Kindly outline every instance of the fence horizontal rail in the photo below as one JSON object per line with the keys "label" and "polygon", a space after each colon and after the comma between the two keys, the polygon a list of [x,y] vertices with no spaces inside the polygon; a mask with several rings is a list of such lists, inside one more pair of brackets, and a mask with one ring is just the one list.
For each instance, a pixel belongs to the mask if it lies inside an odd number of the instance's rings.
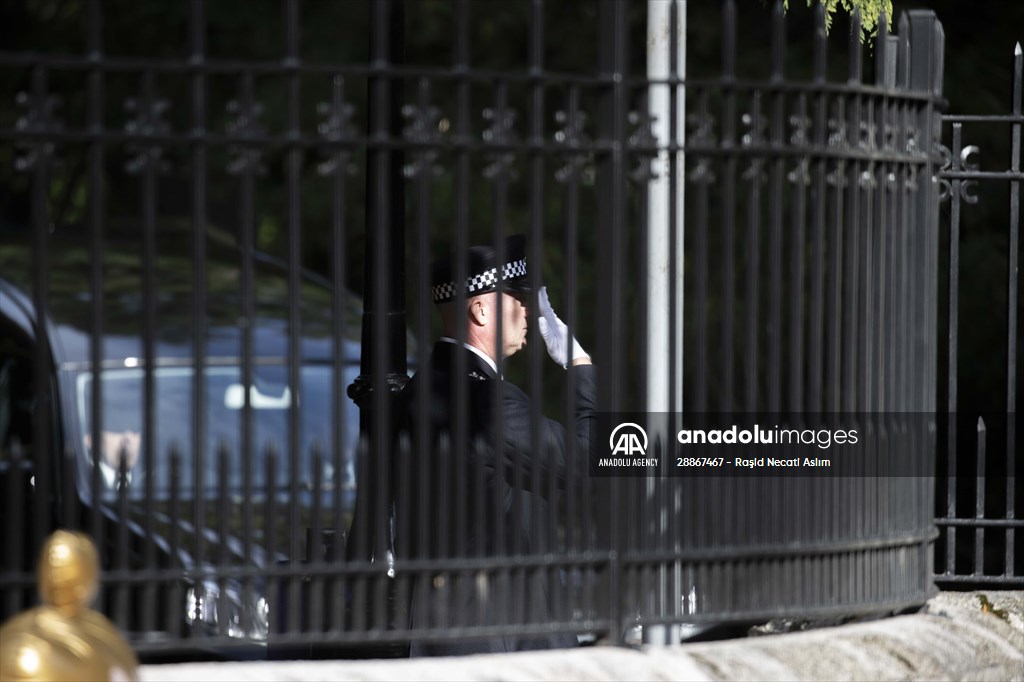
{"label": "fence horizontal rail", "polygon": [[53,55],[45,53],[13,53],[0,51],[0,67],[29,67],[33,66],[72,71],[102,70],[118,73],[149,72],[156,74],[266,75],[288,76],[293,75],[359,76],[363,77],[382,75],[401,79],[426,78],[441,82],[470,81],[488,83],[499,81],[530,84],[543,80],[553,84],[578,85],[608,85],[615,82],[612,76],[588,75],[542,70],[536,72],[506,71],[473,68],[453,69],[449,67],[426,68],[390,63],[378,66],[353,64],[323,64],[297,60],[241,61],[185,58],[176,60],[121,58],[99,54],[85,59],[71,55]]}
{"label": "fence horizontal rail", "polygon": [[1010,528],[1017,528],[1024,529],[1024,519],[1002,519],[979,517],[974,518],[970,517],[951,518],[943,517],[937,517],[934,522],[939,526],[962,526],[977,527]]}
{"label": "fence horizontal rail", "polygon": [[[189,133],[152,135],[102,131],[27,131],[0,129],[0,138],[28,143],[48,141],[70,143],[100,142],[126,144],[170,145],[177,143],[198,144],[208,147],[231,147],[258,148],[262,150],[285,150],[297,146],[325,152],[379,150],[475,152],[503,152],[542,153],[547,156],[560,157],[570,154],[610,154],[616,149],[612,143],[597,141],[568,148],[557,142],[526,141],[514,144],[499,144],[469,140],[454,140],[438,143],[419,143],[396,139],[363,139],[341,142],[327,142],[313,137],[296,135],[258,136],[233,136],[210,133]],[[687,152],[696,157],[763,157],[818,160],[844,160],[917,166],[923,166],[935,160],[921,154],[866,150],[825,145],[819,146],[811,144],[797,147],[767,144],[751,144],[721,148],[697,142],[690,144],[667,144],[663,146],[637,146],[630,149],[631,154],[641,155],[662,151],[673,153]],[[943,177],[959,178],[1019,179],[1020,174],[976,171],[952,171],[943,173]]]}

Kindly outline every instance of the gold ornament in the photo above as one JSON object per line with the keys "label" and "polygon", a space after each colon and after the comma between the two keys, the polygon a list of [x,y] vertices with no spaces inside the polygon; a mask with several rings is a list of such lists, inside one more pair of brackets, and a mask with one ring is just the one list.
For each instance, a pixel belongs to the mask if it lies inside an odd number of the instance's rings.
{"label": "gold ornament", "polygon": [[15,616],[0,627],[0,682],[44,681],[77,682],[126,682],[138,679],[138,663],[134,653],[113,624],[101,614],[89,608],[98,588],[99,566],[97,551],[91,540],[85,535],[61,530],[52,534],[44,545],[38,567],[38,586],[43,605]]}

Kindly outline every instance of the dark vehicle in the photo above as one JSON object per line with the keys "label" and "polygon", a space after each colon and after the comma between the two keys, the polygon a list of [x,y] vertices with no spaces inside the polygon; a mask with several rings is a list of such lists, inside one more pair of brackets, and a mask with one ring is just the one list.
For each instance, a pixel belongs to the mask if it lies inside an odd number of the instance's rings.
{"label": "dark vehicle", "polygon": [[[266,255],[253,258],[253,317],[244,317],[238,252],[228,247],[212,248],[205,266],[206,303],[202,321],[201,369],[197,369],[192,294],[193,268],[190,258],[161,251],[151,298],[145,296],[137,241],[110,242],[103,261],[102,336],[94,339],[89,330],[92,311],[87,246],[68,240],[53,240],[45,325],[53,402],[49,410],[35,403],[34,353],[39,342],[31,286],[29,247],[0,240],[0,492],[0,527],[4,528],[5,571],[33,572],[31,511],[35,503],[33,420],[40,409],[45,409],[53,527],[101,528],[104,568],[151,572],[146,584],[106,585],[100,605],[137,645],[182,637],[207,637],[219,644],[264,644],[275,620],[273,597],[261,569],[306,556],[304,528],[330,529],[350,516],[354,500],[354,459],[359,411],[346,396],[336,405],[337,386],[347,387],[358,373],[361,300],[345,292],[343,321],[332,318],[333,293],[329,282],[303,272],[299,293],[301,331],[297,359],[298,385],[291,385],[287,269]],[[101,381],[100,448],[93,455],[93,394],[95,381]],[[144,323],[147,302],[155,306],[151,368],[147,368]],[[26,581],[0,583],[2,610],[28,598],[6,599],[11,590],[31,591]],[[146,452],[147,373],[151,370],[152,450]],[[245,329],[251,342],[249,387],[243,381]],[[91,361],[93,342],[100,342],[102,365],[97,377]],[[223,567],[233,567],[238,578],[223,578]]]}

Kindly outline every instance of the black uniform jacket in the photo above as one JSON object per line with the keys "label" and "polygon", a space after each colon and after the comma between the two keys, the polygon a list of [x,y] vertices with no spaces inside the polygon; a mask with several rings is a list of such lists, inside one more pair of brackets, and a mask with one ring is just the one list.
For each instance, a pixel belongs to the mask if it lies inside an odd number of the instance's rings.
{"label": "black uniform jacket", "polygon": [[[576,367],[576,412],[571,431],[556,421],[541,416],[537,426],[539,448],[532,447],[530,398],[517,386],[500,378],[486,361],[464,347],[443,340],[435,345],[429,363],[406,384],[398,400],[404,443],[393,451],[392,487],[395,504],[395,554],[400,559],[438,559],[508,556],[553,550],[547,539],[549,502],[564,503],[566,487],[586,482],[590,431],[596,410],[595,367],[588,365]],[[517,594],[498,584],[493,576],[457,576],[424,576],[413,589],[412,626],[427,627],[506,623],[514,601],[530,605],[534,622],[547,611],[548,591],[560,588],[543,580],[528,581],[527,594]],[[459,654],[563,646],[575,643],[575,638],[549,637],[541,638],[502,638],[485,641],[461,640],[454,644],[413,647],[413,654]],[[466,419],[461,425],[456,419],[457,380],[465,385]],[[422,382],[428,381],[426,409],[417,409],[417,396]],[[466,370],[460,377],[454,374],[460,353]],[[558,500],[548,500],[552,490]],[[461,426],[466,436],[456,435]]]}

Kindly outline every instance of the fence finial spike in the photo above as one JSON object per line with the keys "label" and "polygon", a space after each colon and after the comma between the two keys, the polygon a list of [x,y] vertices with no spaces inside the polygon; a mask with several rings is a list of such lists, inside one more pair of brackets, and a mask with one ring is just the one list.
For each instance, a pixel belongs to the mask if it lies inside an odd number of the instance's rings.
{"label": "fence finial spike", "polygon": [[898,21],[898,34],[903,35],[909,36],[909,19],[908,15],[906,11],[902,11],[900,14],[900,17]]}
{"label": "fence finial spike", "polygon": [[849,82],[854,83],[860,83],[862,80],[862,46],[860,38],[862,30],[860,9],[856,9],[853,14],[848,47],[849,61]]}
{"label": "fence finial spike", "polygon": [[875,84],[882,86],[891,86],[886,77],[886,73],[889,59],[891,58],[888,54],[888,46],[889,28],[884,7],[880,12],[878,18],[876,38],[874,51],[875,53]]}

